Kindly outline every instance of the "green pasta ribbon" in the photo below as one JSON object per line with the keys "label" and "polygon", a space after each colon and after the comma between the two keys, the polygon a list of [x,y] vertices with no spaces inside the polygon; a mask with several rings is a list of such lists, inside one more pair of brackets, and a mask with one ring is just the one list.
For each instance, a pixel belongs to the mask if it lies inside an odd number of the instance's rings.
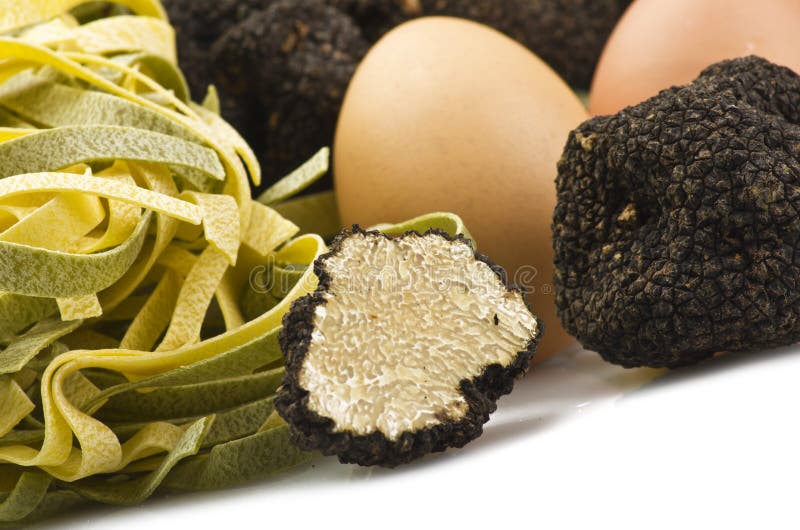
{"label": "green pasta ribbon", "polygon": [[[272,400],[285,372],[277,335],[293,301],[317,289],[312,265],[341,227],[332,191],[294,198],[328,171],[330,151],[326,148],[253,201],[248,180],[258,183],[261,175],[255,155],[238,133],[218,115],[220,103],[212,86],[202,106],[190,101],[184,78],[177,66],[173,31],[158,0],[117,0],[117,15],[98,19],[87,15],[94,7],[79,0],[0,1],[0,369],[0,527],[17,527],[89,502],[127,505],[142,502],[160,489],[210,490],[266,477],[309,461],[314,456],[292,446],[286,424],[275,413]],[[377,227],[390,233],[436,228],[453,234],[468,233],[458,217],[435,213],[400,225]]]}
{"label": "green pasta ribbon", "polygon": [[[313,456],[291,446],[285,425],[274,415],[273,396],[283,377],[283,361],[277,339],[283,317],[294,300],[314,290],[317,283],[309,265],[327,249],[323,240],[313,233],[298,236],[298,227],[271,208],[306,187],[309,166],[319,174],[327,170],[327,150],[275,187],[270,205],[251,200],[248,179],[258,182],[261,169],[246,142],[214,112],[213,91],[206,108],[189,101],[184,77],[175,64],[174,34],[156,0],[119,1],[129,12],[83,24],[70,11],[82,1],[35,1],[3,3],[0,18],[0,526],[20,526],[86,502],[126,504],[140,503],[159,489],[213,489],[276,473],[307,461]],[[250,290],[251,272],[272,262],[300,264],[299,272],[268,308],[246,314],[240,302]]]}

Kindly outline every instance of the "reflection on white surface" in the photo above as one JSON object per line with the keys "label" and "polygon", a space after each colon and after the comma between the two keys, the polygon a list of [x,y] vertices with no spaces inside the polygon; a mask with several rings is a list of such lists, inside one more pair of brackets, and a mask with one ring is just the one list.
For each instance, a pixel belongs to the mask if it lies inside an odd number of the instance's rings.
{"label": "reflection on white surface", "polygon": [[135,508],[91,508],[39,526],[43,528],[131,529],[248,527],[340,527],[336,520],[354,527],[373,528],[422,519],[451,528],[457,522],[496,528],[502,522],[547,528],[625,528],[719,528],[728,526],[752,528],[797,528],[800,515],[793,507],[800,475],[800,435],[796,426],[796,404],[800,402],[800,359],[798,347],[774,351],[724,356],[697,367],[670,372],[644,369],[626,370],[603,362],[596,354],[580,350],[567,352],[538,366],[503,399],[481,438],[461,450],[452,450],[394,470],[360,468],[338,464],[334,458],[320,458],[313,464],[283,476],[227,491],[159,497]]}

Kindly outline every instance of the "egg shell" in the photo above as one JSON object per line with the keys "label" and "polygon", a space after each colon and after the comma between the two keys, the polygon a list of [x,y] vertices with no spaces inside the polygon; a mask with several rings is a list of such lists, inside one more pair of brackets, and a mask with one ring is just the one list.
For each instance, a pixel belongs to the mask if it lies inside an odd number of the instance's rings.
{"label": "egg shell", "polygon": [[590,95],[590,109],[593,114],[613,114],[627,106],[636,104],[671,86],[689,83],[706,67],[721,60],[755,54],[800,72],[800,0],[636,0],[621,19],[606,45],[595,73]]}
{"label": "egg shell", "polygon": [[531,291],[528,297],[534,312],[545,322],[545,333],[537,355],[540,360],[572,343],[556,317],[552,288],[553,262],[551,227],[556,198],[555,188],[556,166],[569,132],[587,117],[586,110],[568,86],[540,59],[522,46],[491,28],[469,21],[445,17],[430,17],[408,22],[391,31],[373,47],[355,73],[345,98],[336,134],[334,150],[335,187],[343,223],[368,226],[383,222],[397,222],[429,212],[450,211],[461,216],[476,240],[480,251],[505,268],[511,281]]}

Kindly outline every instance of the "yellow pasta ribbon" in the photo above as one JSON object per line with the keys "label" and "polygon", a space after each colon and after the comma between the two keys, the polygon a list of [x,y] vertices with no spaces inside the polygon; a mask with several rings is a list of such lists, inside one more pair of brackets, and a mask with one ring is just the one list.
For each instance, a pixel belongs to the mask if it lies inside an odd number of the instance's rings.
{"label": "yellow pasta ribbon", "polygon": [[[283,318],[294,300],[316,289],[312,263],[327,250],[323,239],[314,234],[298,235],[298,226],[278,213],[281,203],[327,170],[327,150],[275,187],[264,204],[252,200],[248,181],[260,182],[260,168],[254,153],[238,133],[215,112],[213,89],[207,106],[192,103],[176,61],[173,31],[158,0],[119,0],[129,13],[80,24],[79,0],[41,0],[0,2],[0,376],[0,524],[22,525],[86,501],[120,504],[139,503],[162,487],[197,490],[223,487],[309,461],[310,456],[291,445],[286,425],[274,414],[272,399],[284,373],[277,338]],[[252,273],[274,262],[297,264],[292,285],[259,311],[245,310]]]}
{"label": "yellow pasta ribbon", "polygon": [[[6,33],[19,28],[46,21],[63,14],[76,7],[86,2],[86,0],[26,0],[22,2],[7,2],[0,13],[0,33]],[[139,15],[167,19],[166,14],[163,7],[158,0],[115,0],[115,2],[128,8]]]}

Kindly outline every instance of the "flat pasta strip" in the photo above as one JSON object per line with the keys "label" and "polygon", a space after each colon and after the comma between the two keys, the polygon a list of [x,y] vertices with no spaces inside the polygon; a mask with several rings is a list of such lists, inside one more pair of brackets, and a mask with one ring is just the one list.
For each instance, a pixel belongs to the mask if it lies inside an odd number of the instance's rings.
{"label": "flat pasta strip", "polygon": [[228,257],[218,249],[214,247],[208,247],[197,260],[187,276],[178,296],[172,320],[164,338],[156,351],[170,351],[199,341],[203,322],[209,305],[220,282],[229,265]]}
{"label": "flat pasta strip", "polygon": [[137,50],[162,56],[172,62],[177,64],[177,57],[175,47],[175,33],[172,27],[164,20],[149,17],[133,16],[117,16],[98,20],[76,28],[72,33],[77,45],[83,52],[101,55]]}
{"label": "flat pasta strip", "polygon": [[16,426],[23,419],[35,409],[35,405],[15,380],[6,375],[0,376],[0,410],[4,411],[0,419],[0,437],[4,436]]}
{"label": "flat pasta strip", "polygon": [[[14,2],[4,7],[0,14],[0,33],[5,33],[23,27],[48,20],[64,13],[84,3],[86,0],[27,0],[23,2]],[[140,15],[155,17],[166,20],[166,13],[158,0],[115,0],[115,2],[128,8]]]}
{"label": "flat pasta strip", "polygon": [[22,520],[34,511],[41,503],[44,499],[53,479],[42,473],[32,472],[26,472],[21,474],[14,488],[5,500],[0,503],[0,522],[5,521],[13,521]]}
{"label": "flat pasta strip", "polygon": [[106,213],[98,197],[74,193],[66,193],[52,199],[47,203],[21,219],[11,227],[0,234],[0,241],[64,252],[74,251],[75,243],[104,221]]}
{"label": "flat pasta strip", "polygon": [[95,293],[86,295],[69,298],[59,298],[56,300],[58,305],[62,320],[67,321],[87,319],[102,316],[103,311],[100,303]]}
{"label": "flat pasta strip", "polygon": [[323,148],[304,164],[293,172],[274,184],[258,197],[258,201],[266,205],[273,205],[281,202],[299,193],[307,188],[328,172],[330,152],[328,148]]}
{"label": "flat pasta strip", "polygon": [[122,182],[88,176],[65,173],[38,173],[12,176],[0,180],[0,200],[26,194],[48,192],[79,192],[127,202],[192,224],[200,224],[202,220],[201,211],[194,204]]}
{"label": "flat pasta strip", "polygon": [[[81,125],[106,125],[134,127],[173,136],[198,143],[203,143],[190,129],[159,113],[136,104],[118,96],[98,91],[89,91],[75,87],[58,83],[38,73],[26,70],[8,80],[0,86],[0,105],[14,112],[14,116],[20,116],[48,127],[55,127]],[[28,133],[36,130],[21,130]]]}
{"label": "flat pasta strip", "polygon": [[251,202],[251,222],[243,239],[246,244],[259,255],[265,257],[275,250],[279,245],[293,237],[299,232],[299,228],[293,223],[283,217],[274,210],[258,202]]}
{"label": "flat pasta strip", "polygon": [[[131,237],[122,244],[110,250],[95,254],[84,254],[66,253],[11,243],[0,242],[0,260],[5,270],[0,276],[0,290],[28,296],[55,298],[65,298],[97,293],[118,281],[134,262],[143,245],[150,219],[150,214],[144,216]],[[6,181],[0,180],[0,186]],[[22,274],[13,272],[22,270]]]}
{"label": "flat pasta strip", "polygon": [[[224,180],[225,173],[215,153],[208,148],[168,135],[142,129],[103,125],[59,127],[24,136],[0,143],[0,178],[29,173],[38,173],[52,171],[83,163],[125,160],[168,164],[172,167],[185,168],[194,172],[185,174],[189,178],[196,173],[215,180]],[[42,157],[40,153],[48,153],[48,157]]]}
{"label": "flat pasta strip", "polygon": [[[86,501],[120,504],[140,503],[160,488],[199,489],[223,487],[305,463],[313,456],[291,446],[285,425],[274,415],[273,397],[284,375],[278,338],[283,318],[294,301],[317,288],[312,262],[328,250],[322,238],[311,233],[296,238],[299,228],[276,210],[283,201],[309,184],[327,168],[327,149],[272,190],[272,207],[252,200],[248,180],[260,182],[260,166],[251,148],[219,114],[212,89],[204,106],[190,102],[184,78],[175,63],[174,33],[158,0],[122,0],[132,14],[92,20],[68,11],[82,2],[74,0],[33,0],[0,11],[0,411],[0,524],[24,525]],[[270,292],[270,304],[256,314],[242,310],[252,271],[263,268],[291,281]]]}

